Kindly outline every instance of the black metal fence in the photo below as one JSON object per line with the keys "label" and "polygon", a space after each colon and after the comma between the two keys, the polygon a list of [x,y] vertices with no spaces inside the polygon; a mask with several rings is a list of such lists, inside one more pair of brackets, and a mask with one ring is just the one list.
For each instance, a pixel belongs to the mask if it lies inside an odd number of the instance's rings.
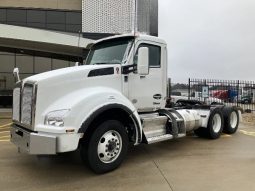
{"label": "black metal fence", "polygon": [[253,81],[228,80],[201,79],[189,79],[188,89],[188,93],[189,99],[194,99],[198,100],[203,101],[209,104],[214,103],[221,103],[227,105],[237,106],[242,107],[244,111],[255,111],[255,82]]}

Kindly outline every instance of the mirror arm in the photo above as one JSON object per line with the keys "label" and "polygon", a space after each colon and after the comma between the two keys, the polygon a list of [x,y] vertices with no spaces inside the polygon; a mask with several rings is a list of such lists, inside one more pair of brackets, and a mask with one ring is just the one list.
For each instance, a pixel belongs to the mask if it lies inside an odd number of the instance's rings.
{"label": "mirror arm", "polygon": [[137,65],[135,64],[132,65],[122,66],[122,74],[127,74],[137,71]]}
{"label": "mirror arm", "polygon": [[13,73],[13,74],[16,79],[16,83],[20,82],[19,69],[18,68],[14,68]]}

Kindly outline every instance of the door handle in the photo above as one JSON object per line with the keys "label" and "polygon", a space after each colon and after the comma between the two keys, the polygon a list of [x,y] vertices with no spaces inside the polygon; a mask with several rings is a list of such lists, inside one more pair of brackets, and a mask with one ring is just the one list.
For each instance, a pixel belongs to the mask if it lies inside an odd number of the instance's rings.
{"label": "door handle", "polygon": [[146,78],[146,76],[140,76],[140,79],[142,79]]}

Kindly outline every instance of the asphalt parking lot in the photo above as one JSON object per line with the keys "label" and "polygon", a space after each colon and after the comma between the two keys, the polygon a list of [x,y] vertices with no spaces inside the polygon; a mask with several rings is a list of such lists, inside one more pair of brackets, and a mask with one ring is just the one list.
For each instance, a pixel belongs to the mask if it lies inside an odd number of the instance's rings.
{"label": "asphalt parking lot", "polygon": [[226,191],[255,190],[255,127],[251,125],[241,125],[239,130],[234,136],[224,135],[218,140],[211,140],[203,139],[192,136],[177,140],[160,143],[152,145],[142,145],[130,148],[128,155],[122,166],[113,172],[102,175],[97,175],[90,171],[80,160],[78,152],[69,153],[47,158],[39,158],[18,153],[16,147],[9,142],[9,130],[10,120],[8,116],[0,118],[0,190],[5,191],[27,191],[44,190],[48,191],[52,190],[56,191],[71,190],[102,190],[106,191],[125,190],[137,190],[184,191]]}

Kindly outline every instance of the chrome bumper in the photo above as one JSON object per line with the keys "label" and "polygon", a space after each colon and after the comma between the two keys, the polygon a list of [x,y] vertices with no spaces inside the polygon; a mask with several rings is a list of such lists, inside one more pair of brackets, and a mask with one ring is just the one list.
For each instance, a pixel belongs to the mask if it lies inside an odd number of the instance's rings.
{"label": "chrome bumper", "polygon": [[11,132],[10,130],[11,138],[11,142],[15,144],[19,149],[20,150],[33,155],[41,155],[56,154],[56,145],[57,141],[56,136],[44,135],[34,132],[30,132],[24,129],[19,127],[14,124],[14,125],[11,126]]}

